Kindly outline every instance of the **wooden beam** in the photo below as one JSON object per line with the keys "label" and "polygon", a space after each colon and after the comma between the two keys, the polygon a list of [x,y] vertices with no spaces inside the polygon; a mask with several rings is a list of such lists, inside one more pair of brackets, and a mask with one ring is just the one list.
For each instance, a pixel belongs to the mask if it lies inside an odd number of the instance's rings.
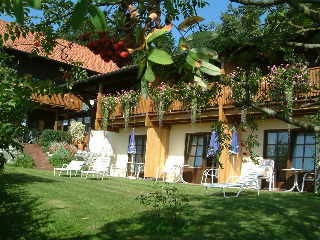
{"label": "wooden beam", "polygon": [[54,130],[58,130],[58,118],[59,114],[57,111],[56,113],[54,126]]}
{"label": "wooden beam", "polygon": [[[101,127],[98,121],[99,118],[100,120],[101,116],[101,106],[99,102],[97,102],[96,116],[95,121],[95,130],[101,130]],[[103,81],[100,81],[99,86],[99,93],[102,94],[103,92]]]}

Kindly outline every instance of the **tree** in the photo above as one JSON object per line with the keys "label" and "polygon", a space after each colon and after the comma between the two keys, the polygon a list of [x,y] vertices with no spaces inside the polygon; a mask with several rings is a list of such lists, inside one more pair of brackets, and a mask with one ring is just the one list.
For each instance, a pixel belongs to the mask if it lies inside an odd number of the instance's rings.
{"label": "tree", "polygon": [[21,148],[17,140],[15,141],[16,136],[19,131],[25,130],[21,124],[20,124],[36,106],[31,100],[32,93],[41,94],[52,94],[57,92],[58,88],[49,84],[47,81],[41,81],[27,76],[19,76],[16,70],[8,65],[8,63],[14,64],[14,61],[11,56],[0,50],[0,90],[1,94],[0,99],[0,135],[1,139],[0,144],[0,149],[6,149],[10,146],[18,148]]}

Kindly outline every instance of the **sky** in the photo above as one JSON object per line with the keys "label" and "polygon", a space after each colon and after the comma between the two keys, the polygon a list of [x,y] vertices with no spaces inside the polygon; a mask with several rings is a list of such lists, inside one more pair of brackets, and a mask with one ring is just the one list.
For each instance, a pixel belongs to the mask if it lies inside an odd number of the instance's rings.
{"label": "sky", "polygon": [[[198,9],[198,10],[197,14],[205,19],[202,23],[206,24],[210,22],[211,21],[218,22],[222,12],[226,12],[228,4],[230,4],[230,0],[206,0],[208,1],[210,5],[203,9]],[[0,19],[7,21],[13,21],[13,19],[7,16],[1,15],[0,14]],[[41,11],[35,10],[31,10],[33,15],[34,14],[41,14]],[[177,30],[173,30],[173,35],[175,36],[179,36]],[[177,25],[183,21],[182,17],[181,17],[179,22],[173,22]]]}

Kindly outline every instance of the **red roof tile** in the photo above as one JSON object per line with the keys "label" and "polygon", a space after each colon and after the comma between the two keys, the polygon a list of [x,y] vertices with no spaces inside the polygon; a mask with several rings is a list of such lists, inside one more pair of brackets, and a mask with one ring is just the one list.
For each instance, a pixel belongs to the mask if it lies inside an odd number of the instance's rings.
{"label": "red roof tile", "polygon": [[[119,67],[111,61],[107,63],[102,60],[99,55],[96,55],[89,50],[88,48],[72,42],[66,40],[60,39],[56,39],[57,44],[53,51],[48,57],[50,59],[69,64],[71,59],[78,62],[83,62],[83,68],[97,72],[102,73],[106,73],[114,71],[119,69]],[[28,33],[25,39],[21,36],[13,42],[10,38],[4,43],[4,46],[25,52],[29,53],[37,47],[35,46],[36,40],[36,34]],[[0,21],[0,32],[2,35],[7,32],[6,26],[11,23],[1,20]],[[37,54],[40,56],[46,56],[40,45],[40,47],[37,48],[41,51]]]}

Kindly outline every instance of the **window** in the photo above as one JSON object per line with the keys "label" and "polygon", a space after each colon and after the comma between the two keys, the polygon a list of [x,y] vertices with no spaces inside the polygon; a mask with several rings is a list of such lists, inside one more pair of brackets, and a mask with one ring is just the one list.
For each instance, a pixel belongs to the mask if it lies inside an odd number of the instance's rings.
{"label": "window", "polygon": [[313,133],[305,132],[298,132],[293,134],[293,144],[292,167],[295,168],[307,170],[312,170],[314,169],[314,165],[315,141],[314,135]]}
{"label": "window", "polygon": [[203,161],[207,160],[207,155],[208,145],[210,141],[211,133],[199,133],[195,134],[187,134],[186,136],[186,140],[187,152],[186,154],[187,164],[191,166],[197,167],[201,167],[205,164],[206,165],[208,164]]}
{"label": "window", "polygon": [[266,141],[265,152],[266,150],[265,158],[269,159],[273,159],[275,163],[276,179],[281,182],[285,182],[286,178],[286,173],[282,171],[279,170],[287,167],[287,159],[289,158],[288,153],[288,146],[289,148],[288,139],[288,131],[267,131],[265,135],[266,137]]}
{"label": "window", "polygon": [[291,130],[289,137],[288,130],[272,130],[265,132],[265,136],[264,157],[275,161],[276,180],[281,182],[285,182],[286,177],[286,173],[280,170],[287,167],[287,161],[289,158],[292,162],[291,168],[295,168],[309,170],[314,170],[314,165],[315,141],[314,134],[310,132],[306,132],[298,130]]}
{"label": "window", "polygon": [[[145,163],[145,158],[146,146],[147,136],[145,135],[136,135],[135,138],[136,150],[136,154],[134,154],[134,162],[139,163]],[[129,136],[129,140],[130,142],[130,137],[132,136]]]}

